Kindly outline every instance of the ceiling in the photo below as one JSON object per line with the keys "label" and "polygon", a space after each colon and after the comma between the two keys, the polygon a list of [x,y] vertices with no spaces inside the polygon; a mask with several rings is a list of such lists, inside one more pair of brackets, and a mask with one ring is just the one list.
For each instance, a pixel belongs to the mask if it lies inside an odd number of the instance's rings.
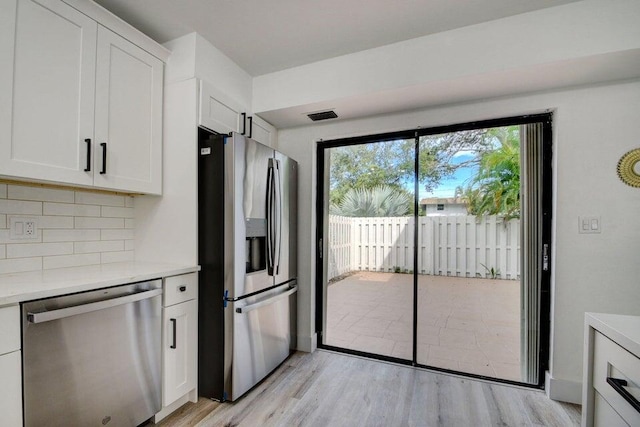
{"label": "ceiling", "polygon": [[195,31],[213,44],[252,76],[256,76],[371,48],[531,11],[572,2],[577,0],[454,0],[346,0],[184,0],[96,0],[104,7],[161,43]]}

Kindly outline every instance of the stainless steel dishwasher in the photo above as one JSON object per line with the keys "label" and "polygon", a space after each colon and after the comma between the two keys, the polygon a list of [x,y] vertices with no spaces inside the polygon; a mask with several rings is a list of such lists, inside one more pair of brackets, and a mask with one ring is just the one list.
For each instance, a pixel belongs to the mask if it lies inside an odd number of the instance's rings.
{"label": "stainless steel dishwasher", "polygon": [[162,280],[155,280],[22,303],[24,410],[25,426],[137,426],[161,410],[161,304]]}

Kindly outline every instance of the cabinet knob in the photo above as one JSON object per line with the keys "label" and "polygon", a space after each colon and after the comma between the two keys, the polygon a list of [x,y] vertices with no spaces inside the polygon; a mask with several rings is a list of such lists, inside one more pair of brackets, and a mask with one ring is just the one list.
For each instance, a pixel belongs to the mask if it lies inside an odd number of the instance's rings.
{"label": "cabinet knob", "polygon": [[179,287],[180,292],[184,292],[186,291],[186,287],[187,286],[183,285]]}

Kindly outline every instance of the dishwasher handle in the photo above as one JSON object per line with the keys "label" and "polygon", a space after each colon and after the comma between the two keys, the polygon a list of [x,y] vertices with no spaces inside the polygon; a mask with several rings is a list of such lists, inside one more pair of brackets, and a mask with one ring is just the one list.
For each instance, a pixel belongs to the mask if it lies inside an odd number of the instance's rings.
{"label": "dishwasher handle", "polygon": [[27,312],[27,319],[30,323],[37,324],[73,316],[101,310],[154,297],[162,294],[162,289],[155,289],[147,291],[140,292],[125,296],[101,301],[54,310],[37,313]]}

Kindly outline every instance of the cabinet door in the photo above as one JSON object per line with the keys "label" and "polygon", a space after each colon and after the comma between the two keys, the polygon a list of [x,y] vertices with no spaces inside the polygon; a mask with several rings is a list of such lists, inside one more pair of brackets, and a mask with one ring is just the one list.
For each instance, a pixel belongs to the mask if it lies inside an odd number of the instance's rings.
{"label": "cabinet door", "polygon": [[95,74],[96,22],[62,2],[54,0],[1,0],[0,5],[0,138],[0,175],[84,185],[91,185],[93,181],[92,173],[83,171],[87,166],[87,139],[93,140],[93,130]]}
{"label": "cabinet door", "polygon": [[95,143],[96,143],[94,185],[103,188],[133,192],[160,194],[162,181],[162,121],[163,65],[162,61],[106,28],[99,25],[97,47]]}
{"label": "cabinet door", "polygon": [[197,383],[197,324],[198,308],[197,299],[164,308],[163,322],[164,343],[163,352],[164,356],[163,363],[163,406],[167,406],[196,387]]}
{"label": "cabinet door", "polygon": [[252,116],[252,125],[251,138],[261,143],[269,146],[275,149],[276,139],[276,129],[272,125],[267,122],[256,116]]}
{"label": "cabinet door", "polygon": [[11,353],[0,355],[0,425],[10,427],[22,427],[22,379],[21,356],[21,351],[16,351]]}
{"label": "cabinet door", "polygon": [[204,81],[200,82],[200,92],[199,125],[219,133],[240,132],[248,133],[247,123],[243,121],[241,111],[245,110],[222,93],[218,91],[211,85]]}

